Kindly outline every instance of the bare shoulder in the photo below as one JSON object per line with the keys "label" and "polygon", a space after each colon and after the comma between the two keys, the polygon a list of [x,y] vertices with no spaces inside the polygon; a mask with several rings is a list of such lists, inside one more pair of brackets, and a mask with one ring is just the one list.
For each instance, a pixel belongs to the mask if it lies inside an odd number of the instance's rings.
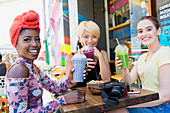
{"label": "bare shoulder", "polygon": [[29,69],[23,64],[20,63],[16,65],[11,68],[8,73],[8,77],[11,78],[25,78],[29,77]]}

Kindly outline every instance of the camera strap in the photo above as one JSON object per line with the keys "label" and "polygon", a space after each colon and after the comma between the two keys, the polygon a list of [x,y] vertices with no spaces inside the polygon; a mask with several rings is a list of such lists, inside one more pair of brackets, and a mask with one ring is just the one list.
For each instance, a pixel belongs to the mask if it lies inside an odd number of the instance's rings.
{"label": "camera strap", "polygon": [[103,90],[101,94],[101,95],[103,102],[104,102],[109,105],[118,105],[119,103],[119,99],[116,97],[109,97],[109,95]]}

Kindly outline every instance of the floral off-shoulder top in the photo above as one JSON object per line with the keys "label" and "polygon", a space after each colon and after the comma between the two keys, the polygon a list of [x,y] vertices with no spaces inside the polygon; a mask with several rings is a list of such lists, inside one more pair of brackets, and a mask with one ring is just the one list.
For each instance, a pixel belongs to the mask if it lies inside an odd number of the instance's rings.
{"label": "floral off-shoulder top", "polygon": [[58,108],[62,105],[67,104],[64,98],[64,96],[59,97],[43,106],[42,97],[43,92],[43,88],[47,89],[49,91],[54,94],[59,92],[67,90],[67,89],[72,87],[72,85],[68,79],[68,78],[62,81],[56,81],[58,82],[53,81],[38,68],[32,61],[25,59],[21,57],[18,57],[14,64],[11,67],[17,64],[21,63],[28,67],[29,71],[29,77],[27,78],[9,78],[7,77],[8,73],[8,71],[6,75],[6,81],[7,95],[9,106],[10,113],[16,113],[20,112],[25,113],[50,113],[58,110]]}

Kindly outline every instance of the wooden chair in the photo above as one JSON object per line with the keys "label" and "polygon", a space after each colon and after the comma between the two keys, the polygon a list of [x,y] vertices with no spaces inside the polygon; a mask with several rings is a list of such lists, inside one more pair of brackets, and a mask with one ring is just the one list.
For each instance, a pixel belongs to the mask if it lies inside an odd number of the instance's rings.
{"label": "wooden chair", "polygon": [[8,100],[7,98],[0,97],[0,113],[1,113],[3,109],[5,112],[5,113],[9,113]]}
{"label": "wooden chair", "polygon": [[122,79],[122,74],[118,74],[115,72],[116,71],[112,69],[115,68],[116,64],[115,65],[115,60],[111,60],[113,61],[109,61],[110,69],[111,67],[111,72],[112,74],[111,79],[118,80],[120,82]]}

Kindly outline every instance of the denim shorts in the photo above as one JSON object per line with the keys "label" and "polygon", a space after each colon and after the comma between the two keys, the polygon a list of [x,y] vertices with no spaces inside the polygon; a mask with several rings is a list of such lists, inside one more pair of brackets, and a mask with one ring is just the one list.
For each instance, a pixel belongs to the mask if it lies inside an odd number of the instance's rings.
{"label": "denim shorts", "polygon": [[151,107],[135,108],[127,108],[128,113],[170,113],[170,102],[167,104],[162,104],[157,106]]}

